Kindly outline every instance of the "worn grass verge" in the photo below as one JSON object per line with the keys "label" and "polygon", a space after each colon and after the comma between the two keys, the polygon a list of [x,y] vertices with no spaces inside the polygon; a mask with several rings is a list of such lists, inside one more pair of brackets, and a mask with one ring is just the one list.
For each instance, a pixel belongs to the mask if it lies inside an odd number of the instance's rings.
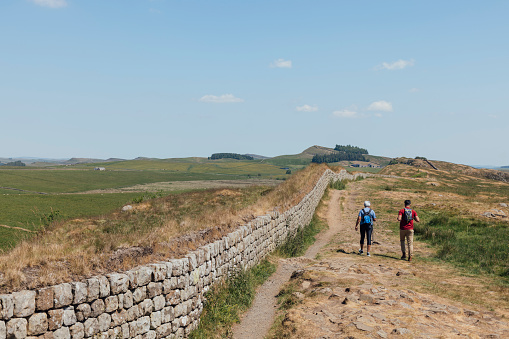
{"label": "worn grass verge", "polygon": [[316,239],[315,237],[319,232],[328,227],[327,223],[319,218],[315,213],[309,225],[306,226],[298,230],[294,236],[290,238],[277,249],[276,252],[277,255],[284,258],[295,257],[303,255],[306,251],[308,247],[314,243]]}
{"label": "worn grass verge", "polygon": [[239,317],[241,313],[248,309],[251,305],[256,293],[256,288],[264,282],[268,277],[274,273],[276,269],[276,265],[264,259],[260,264],[246,271],[240,270],[232,277],[223,283],[213,286],[211,290],[206,294],[206,302],[200,320],[200,326],[190,334],[190,338],[195,339],[202,339],[226,337],[231,336],[231,328],[234,323],[239,322]]}

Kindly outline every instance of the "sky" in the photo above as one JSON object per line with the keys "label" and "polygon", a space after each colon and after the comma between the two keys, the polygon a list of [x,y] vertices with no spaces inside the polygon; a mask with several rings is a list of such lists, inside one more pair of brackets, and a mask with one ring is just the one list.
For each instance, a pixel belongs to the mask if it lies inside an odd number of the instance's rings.
{"label": "sky", "polygon": [[367,148],[371,155],[422,157],[472,165],[509,165],[508,137],[509,131],[509,1],[410,1],[396,0],[326,1],[272,0],[268,1],[172,0],[0,0],[0,157],[36,157],[59,158],[81,157],[130,159],[140,156],[162,158],[205,156],[220,152],[251,153],[269,156],[299,153],[311,145],[331,146],[349,144]]}

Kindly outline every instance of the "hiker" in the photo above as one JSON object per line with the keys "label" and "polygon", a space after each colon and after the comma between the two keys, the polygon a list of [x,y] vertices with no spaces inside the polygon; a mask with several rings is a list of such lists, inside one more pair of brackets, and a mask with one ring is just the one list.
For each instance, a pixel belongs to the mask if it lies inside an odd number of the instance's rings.
{"label": "hiker", "polygon": [[[400,221],[400,239],[402,255],[401,259],[403,260],[407,258],[406,254],[408,253],[408,261],[412,261],[413,249],[413,237],[414,233],[413,224],[414,220],[417,222],[421,222],[416,212],[411,207],[411,200],[405,200],[404,202],[405,208],[401,209],[399,212],[397,220]],[[406,251],[405,246],[405,239],[408,244],[408,252]]]}
{"label": "hiker", "polygon": [[355,228],[356,232],[358,230],[358,226],[360,223],[360,244],[359,255],[363,255],[364,241],[365,237],[367,237],[367,256],[370,257],[371,244],[372,244],[371,240],[372,236],[373,226],[373,222],[376,221],[376,216],[374,211],[370,207],[370,202],[365,200],[364,204],[364,208],[360,210],[356,223]]}

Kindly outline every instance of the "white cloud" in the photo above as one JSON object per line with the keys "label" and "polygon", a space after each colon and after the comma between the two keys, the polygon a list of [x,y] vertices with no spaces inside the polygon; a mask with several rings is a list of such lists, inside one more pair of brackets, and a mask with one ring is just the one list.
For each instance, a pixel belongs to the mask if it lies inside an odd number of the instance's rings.
{"label": "white cloud", "polygon": [[380,70],[384,69],[391,70],[400,70],[410,66],[413,66],[415,62],[413,59],[409,60],[403,60],[401,59],[391,63],[384,62],[380,65],[376,66],[375,69]]}
{"label": "white cloud", "polygon": [[384,116],[380,113],[375,113],[374,116],[380,118],[382,118]]}
{"label": "white cloud", "polygon": [[417,88],[412,88],[408,91],[411,93],[415,93],[421,91]]}
{"label": "white cloud", "polygon": [[351,106],[342,110],[334,111],[332,113],[333,116],[341,118],[356,118],[358,115],[357,111],[357,107],[354,105]]}
{"label": "white cloud", "polygon": [[306,105],[302,105],[304,106],[300,106],[296,107],[297,112],[298,111],[307,112],[313,112],[318,111],[318,107],[314,106]]}
{"label": "white cloud", "polygon": [[274,61],[274,62],[270,64],[270,67],[277,68],[292,68],[292,61],[290,60],[285,60],[281,58]]}
{"label": "white cloud", "polygon": [[211,95],[205,95],[198,100],[202,102],[213,103],[233,103],[244,102],[244,100],[240,98],[236,98],[233,94],[224,94],[219,96]]}
{"label": "white cloud", "polygon": [[381,100],[383,101],[377,101],[372,103],[368,106],[368,110],[371,111],[379,111],[392,112],[393,110],[392,104],[389,102],[385,101]]}
{"label": "white cloud", "polygon": [[30,0],[34,3],[40,6],[54,8],[60,8],[68,6],[66,0]]}

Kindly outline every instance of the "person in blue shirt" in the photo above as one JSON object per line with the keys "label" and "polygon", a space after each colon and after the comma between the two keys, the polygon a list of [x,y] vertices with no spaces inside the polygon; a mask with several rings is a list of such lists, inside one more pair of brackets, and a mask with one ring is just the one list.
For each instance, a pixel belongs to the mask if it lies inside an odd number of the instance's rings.
{"label": "person in blue shirt", "polygon": [[365,238],[367,238],[367,255],[369,258],[370,254],[371,246],[372,242],[371,242],[373,227],[373,222],[376,221],[376,215],[374,211],[370,207],[370,202],[365,200],[364,205],[365,207],[359,212],[355,227],[356,232],[360,223],[360,245],[359,254],[361,255],[363,254],[364,242]]}

